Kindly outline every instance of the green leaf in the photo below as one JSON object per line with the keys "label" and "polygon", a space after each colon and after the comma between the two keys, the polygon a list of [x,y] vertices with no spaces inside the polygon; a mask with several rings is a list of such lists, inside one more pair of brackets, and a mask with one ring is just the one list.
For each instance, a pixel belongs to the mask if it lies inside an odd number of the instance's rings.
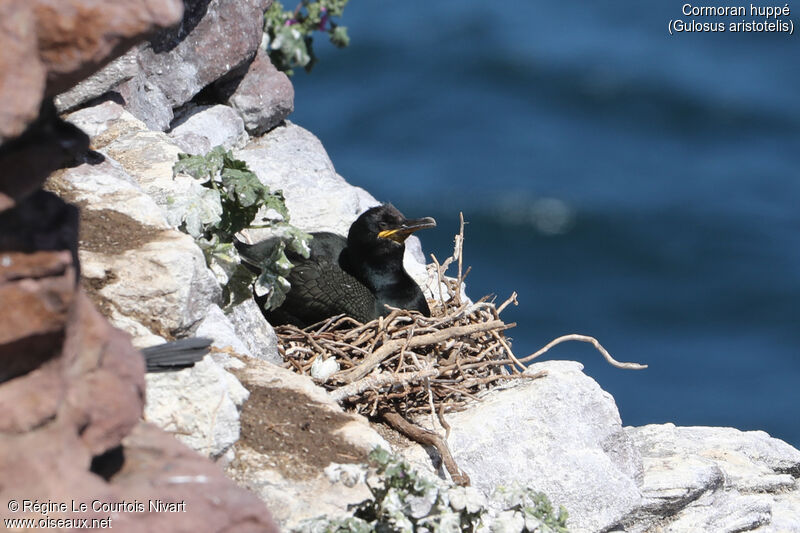
{"label": "green leaf", "polygon": [[180,214],[182,226],[188,234],[197,239],[204,237],[209,228],[219,223],[223,215],[223,207],[220,200],[220,196],[217,190],[206,188],[193,181],[194,185],[189,188],[185,195],[176,198],[171,211]]}
{"label": "green leaf", "polygon": [[223,185],[230,198],[234,200],[244,207],[249,207],[254,205],[261,200],[266,198],[269,193],[267,187],[263,185],[252,171],[225,167],[221,174],[221,177]]}
{"label": "green leaf", "polygon": [[264,198],[264,207],[268,209],[272,209],[279,213],[284,222],[288,222],[290,218],[288,210],[285,204],[285,199],[282,190],[278,190],[271,193]]}
{"label": "green leaf", "polygon": [[225,152],[223,146],[217,146],[204,156],[184,154],[178,154],[178,160],[173,166],[173,176],[182,173],[193,177],[205,183],[212,179],[219,173],[223,166],[223,160]]}
{"label": "green leaf", "polygon": [[347,28],[342,26],[336,26],[331,30],[330,35],[330,40],[332,44],[339,48],[343,48],[349,46],[350,39],[347,32]]}

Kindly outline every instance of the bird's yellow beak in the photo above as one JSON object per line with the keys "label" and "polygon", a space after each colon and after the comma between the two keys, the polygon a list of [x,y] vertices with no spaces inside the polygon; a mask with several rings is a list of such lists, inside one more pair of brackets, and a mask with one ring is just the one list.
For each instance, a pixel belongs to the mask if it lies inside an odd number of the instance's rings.
{"label": "bird's yellow beak", "polygon": [[426,217],[418,219],[407,220],[402,224],[395,228],[379,231],[378,237],[392,240],[398,243],[402,243],[414,232],[421,229],[436,227],[436,221],[430,217]]}

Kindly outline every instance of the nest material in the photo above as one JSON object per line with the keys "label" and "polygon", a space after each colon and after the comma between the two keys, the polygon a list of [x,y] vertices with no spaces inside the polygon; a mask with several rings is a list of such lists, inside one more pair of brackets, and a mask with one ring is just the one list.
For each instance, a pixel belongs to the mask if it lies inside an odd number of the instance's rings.
{"label": "nest material", "polygon": [[[430,266],[439,282],[438,299],[430,301],[431,317],[395,308],[386,316],[362,325],[348,317],[335,317],[317,326],[302,330],[291,325],[275,328],[280,338],[279,350],[289,367],[302,374],[311,374],[311,366],[320,359],[335,358],[341,368],[322,383],[339,401],[365,415],[372,416],[389,409],[409,417],[423,413],[442,413],[462,408],[480,393],[499,383],[514,379],[539,377],[524,373],[525,365],[514,356],[504,332],[516,324],[505,324],[499,315],[508,304],[516,303],[516,293],[498,307],[486,298],[474,303],[462,297],[461,290],[467,272],[462,272],[461,252],[463,237],[463,224],[452,256],[441,265],[435,260]],[[446,277],[445,273],[453,262],[459,265],[456,279]]]}
{"label": "nest material", "polygon": [[[459,234],[455,238],[454,254],[441,264],[433,257],[432,272],[438,281],[438,298],[429,301],[431,316],[394,308],[388,315],[364,324],[345,316],[339,316],[305,329],[289,326],[278,326],[279,351],[285,360],[285,366],[308,376],[315,361],[335,358],[340,368],[324,380],[316,381],[329,390],[336,400],[368,416],[377,416],[414,440],[437,448],[455,481],[468,485],[469,479],[455,466],[444,439],[435,432],[422,429],[407,421],[416,415],[427,413],[437,418],[449,435],[449,428],[443,413],[461,409],[481,393],[501,383],[516,379],[534,379],[547,374],[525,372],[526,364],[560,342],[572,339],[592,343],[612,365],[624,368],[644,368],[636,363],[618,363],[594,338],[580,335],[559,337],[537,352],[521,359],[515,357],[504,331],[516,325],[502,321],[499,314],[510,304],[517,304],[515,292],[498,307],[487,296],[474,304],[462,295],[463,282],[469,271],[463,271],[462,254],[464,223],[462,215]],[[454,263],[457,267],[456,278],[447,277],[446,272]]]}

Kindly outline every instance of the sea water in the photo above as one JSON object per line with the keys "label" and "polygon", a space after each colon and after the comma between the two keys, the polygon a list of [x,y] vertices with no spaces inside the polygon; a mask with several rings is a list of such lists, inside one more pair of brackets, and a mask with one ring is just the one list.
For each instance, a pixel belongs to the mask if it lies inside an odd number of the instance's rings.
{"label": "sea water", "polygon": [[502,315],[519,326],[509,332],[517,356],[529,354],[556,336],[573,332],[595,336],[617,359],[649,364],[644,372],[612,369],[590,345],[573,343],[557,346],[545,357],[574,359],[616,399],[624,425],[670,422],[682,425],[716,425],[763,430],[800,447],[797,407],[800,402],[800,155],[800,37],[783,33],[715,33],[668,34],[669,20],[728,21],[682,16],[682,2],[439,2],[351,2],[341,22],[349,28],[352,45],[336,51],[319,36],[315,42],[320,59],[312,74],[295,73],[296,110],[290,119],[319,135],[340,174],[412,217],[434,216],[439,227],[420,234],[425,250],[441,258],[451,253],[460,210],[467,219],[465,261],[474,267],[466,282],[473,299],[492,292],[501,301],[516,290],[520,303]]}

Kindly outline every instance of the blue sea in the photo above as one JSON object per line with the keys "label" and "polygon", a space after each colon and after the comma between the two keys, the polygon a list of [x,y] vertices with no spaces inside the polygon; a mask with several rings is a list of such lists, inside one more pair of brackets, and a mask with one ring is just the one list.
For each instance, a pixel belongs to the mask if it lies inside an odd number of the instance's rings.
{"label": "blue sea", "polygon": [[[500,301],[517,290],[520,304],[505,311],[504,319],[519,324],[510,333],[517,356],[527,355],[562,333],[594,335],[618,360],[647,363],[646,371],[613,369],[588,343],[562,343],[543,358],[581,360],[588,374],[615,397],[625,426],[667,422],[760,429],[800,447],[800,60],[800,36],[781,33],[667,33],[670,19],[721,20],[682,16],[682,2],[470,2],[443,0],[435,2],[350,2],[341,21],[350,30],[351,47],[337,51],[320,35],[315,41],[319,62],[311,74],[295,73],[296,110],[290,119],[320,136],[340,175],[411,216],[434,216],[440,225],[420,235],[425,251],[443,258],[451,253],[460,210],[467,220],[465,262],[473,267],[466,284],[472,298],[495,293]],[[799,2],[789,18],[798,25]]]}

